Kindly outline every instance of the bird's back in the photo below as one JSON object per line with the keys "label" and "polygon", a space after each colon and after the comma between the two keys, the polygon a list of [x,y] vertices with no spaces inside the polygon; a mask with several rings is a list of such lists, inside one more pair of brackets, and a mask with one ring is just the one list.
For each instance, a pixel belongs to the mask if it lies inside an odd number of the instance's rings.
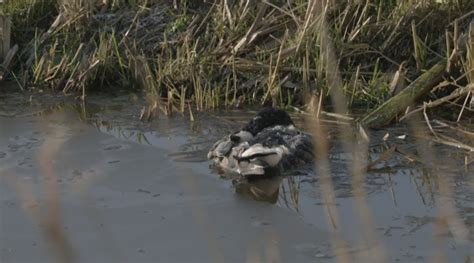
{"label": "bird's back", "polygon": [[291,126],[277,126],[264,129],[251,140],[249,141],[249,145],[251,146],[259,143],[266,147],[271,148],[280,146],[284,146],[288,149],[288,153],[284,155],[281,161],[284,170],[288,170],[296,167],[299,165],[311,162],[314,158],[313,153],[313,147],[312,136],[295,128],[296,127],[289,125]]}

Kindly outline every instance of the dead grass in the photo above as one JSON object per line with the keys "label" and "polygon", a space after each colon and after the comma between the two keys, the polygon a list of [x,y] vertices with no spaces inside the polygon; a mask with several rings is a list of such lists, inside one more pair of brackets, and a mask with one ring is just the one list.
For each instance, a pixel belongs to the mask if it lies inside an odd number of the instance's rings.
{"label": "dead grass", "polygon": [[[387,5],[372,1],[337,3],[332,1],[322,10],[319,1],[262,2],[257,4],[250,1],[219,1],[198,3],[190,1],[87,1],[65,0],[60,1],[22,0],[8,3],[6,10],[13,16],[15,41],[23,48],[17,59],[16,69],[27,87],[49,88],[67,93],[78,92],[84,98],[90,91],[123,88],[140,88],[156,97],[156,101],[165,98],[183,113],[186,104],[193,103],[198,110],[244,104],[268,104],[280,106],[305,106],[305,94],[320,94],[324,103],[331,92],[341,92],[350,98],[344,107],[363,104],[370,107],[379,104],[388,98],[395,87],[402,88],[422,71],[446,55],[446,45],[456,31],[466,29],[468,18],[454,24],[456,18],[467,16],[474,5],[472,1],[450,1],[441,3],[426,1],[393,1]],[[465,80],[473,63],[466,59],[457,67]],[[335,75],[339,75],[338,88],[331,86]],[[327,52],[328,46],[333,46],[333,51]],[[337,70],[340,74],[327,69],[329,68]]]}

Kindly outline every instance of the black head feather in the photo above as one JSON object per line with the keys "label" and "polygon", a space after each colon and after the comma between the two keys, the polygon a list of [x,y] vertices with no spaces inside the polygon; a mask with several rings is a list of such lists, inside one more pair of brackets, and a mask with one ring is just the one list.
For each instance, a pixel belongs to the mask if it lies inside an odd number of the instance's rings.
{"label": "black head feather", "polygon": [[266,128],[271,127],[278,125],[282,125],[286,126],[291,124],[292,125],[294,124],[291,118],[287,112],[283,110],[275,108],[269,107],[261,110],[257,114],[242,130],[250,132],[254,136],[261,131]]}

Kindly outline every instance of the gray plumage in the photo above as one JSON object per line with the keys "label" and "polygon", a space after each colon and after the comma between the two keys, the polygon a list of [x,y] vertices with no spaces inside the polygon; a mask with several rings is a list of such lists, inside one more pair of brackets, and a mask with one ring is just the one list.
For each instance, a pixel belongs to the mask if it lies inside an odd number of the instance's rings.
{"label": "gray plumage", "polygon": [[[262,111],[254,118],[241,130],[225,137],[215,143],[211,148],[207,157],[213,160],[215,165],[227,173],[236,173],[244,177],[256,175],[263,175],[268,168],[277,168],[282,172],[296,168],[301,165],[311,162],[314,158],[313,151],[312,136],[295,128],[291,119],[285,111],[271,108]],[[252,126],[250,134],[244,129]],[[277,120],[276,118],[282,118],[282,121]],[[283,121],[284,125],[280,125]]]}

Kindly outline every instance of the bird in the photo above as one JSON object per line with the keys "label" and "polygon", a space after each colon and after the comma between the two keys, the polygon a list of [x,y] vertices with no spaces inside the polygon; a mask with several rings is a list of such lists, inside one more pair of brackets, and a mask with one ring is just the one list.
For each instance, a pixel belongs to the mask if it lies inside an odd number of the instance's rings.
{"label": "bird", "polygon": [[269,177],[277,171],[277,174],[282,174],[296,168],[301,165],[312,162],[314,158],[313,151],[313,141],[311,135],[296,128],[293,121],[287,112],[281,109],[270,107],[266,107],[261,110],[245,125],[239,130],[225,136],[214,144],[210,149],[207,156],[209,160],[213,160],[213,165],[220,171],[225,174],[237,175],[248,179]]}

